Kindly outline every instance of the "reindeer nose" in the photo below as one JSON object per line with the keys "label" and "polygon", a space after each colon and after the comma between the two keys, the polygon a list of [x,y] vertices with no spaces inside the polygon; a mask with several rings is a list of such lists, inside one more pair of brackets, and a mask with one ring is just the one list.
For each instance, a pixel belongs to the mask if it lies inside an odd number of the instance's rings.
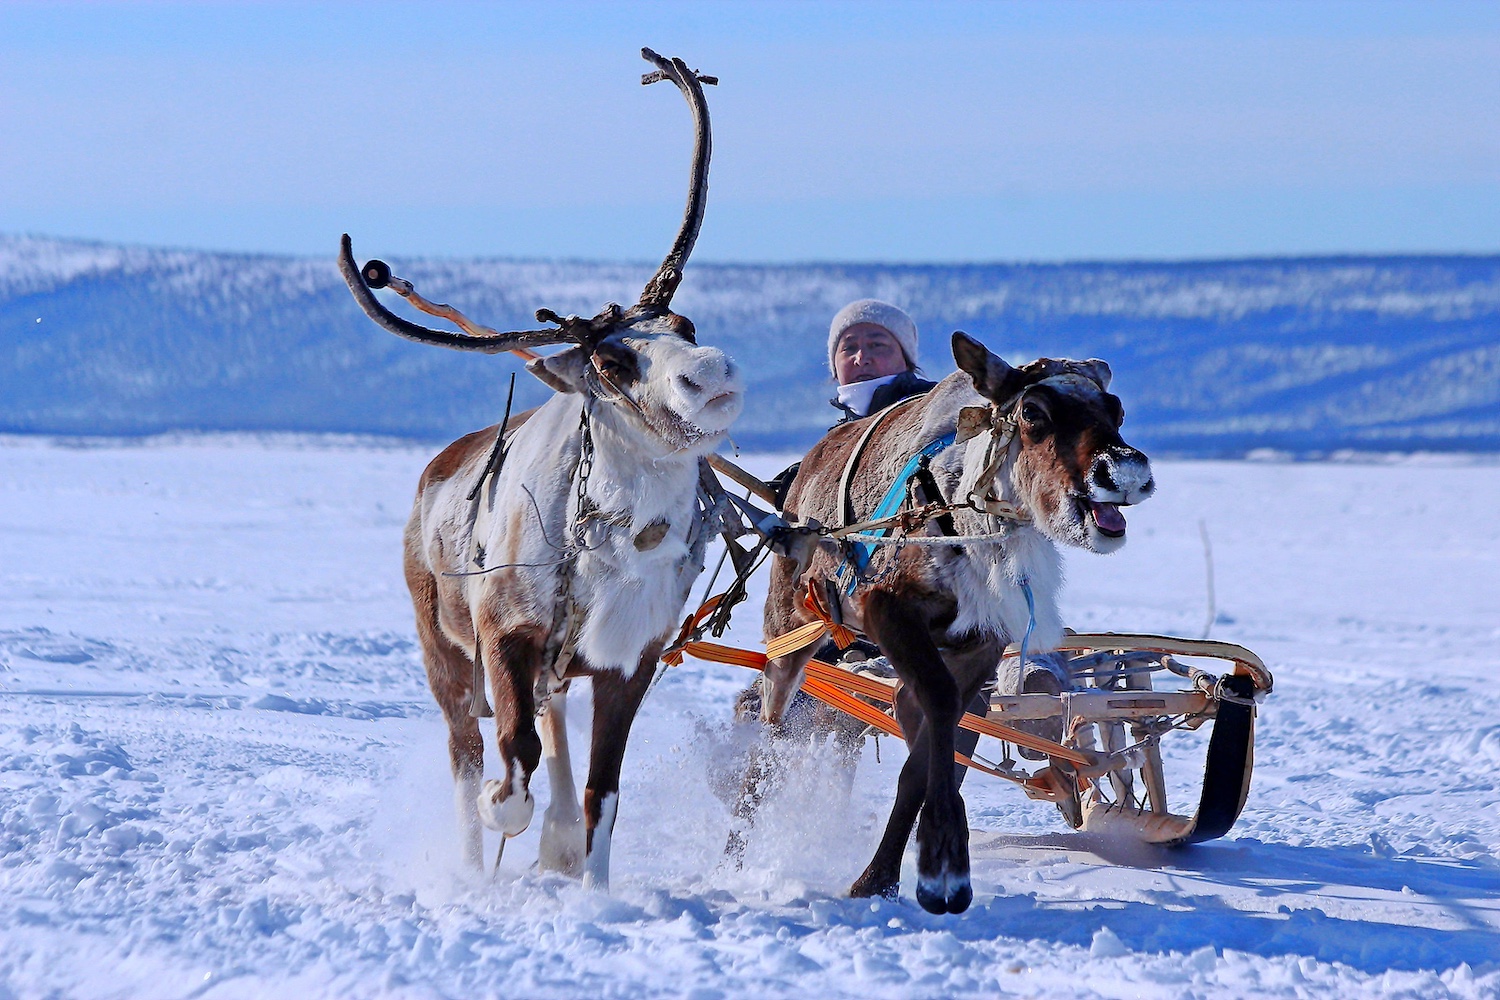
{"label": "reindeer nose", "polygon": [[1145,499],[1155,492],[1155,484],[1149,461],[1144,454],[1132,448],[1127,447],[1123,449],[1115,449],[1096,457],[1090,468],[1089,480],[1096,499],[1111,498],[1112,502],[1132,504]]}
{"label": "reindeer nose", "polygon": [[680,388],[686,393],[690,395],[695,395],[700,394],[703,390],[703,386],[692,378],[686,375],[678,375],[677,380]]}
{"label": "reindeer nose", "polygon": [[1111,473],[1109,460],[1104,456],[1100,456],[1094,461],[1091,473],[1092,481],[1099,489],[1110,492],[1121,492]]}

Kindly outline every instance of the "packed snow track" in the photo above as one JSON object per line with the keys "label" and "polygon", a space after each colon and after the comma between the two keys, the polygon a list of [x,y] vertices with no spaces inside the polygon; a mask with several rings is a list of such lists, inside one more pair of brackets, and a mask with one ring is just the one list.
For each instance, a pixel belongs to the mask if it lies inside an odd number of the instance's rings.
{"label": "packed snow track", "polygon": [[[912,857],[898,902],[844,898],[878,838],[903,754],[888,740],[867,748],[849,797],[815,751],[764,813],[741,872],[719,865],[730,814],[715,791],[746,746],[728,719],[747,672],[693,661],[669,672],[645,703],[626,758],[609,896],[531,870],[540,822],[510,845],[494,881],[460,872],[442,724],[427,693],[399,566],[400,531],[428,448],[339,439],[209,437],[76,444],[24,438],[0,439],[0,989],[0,997],[860,996],[1500,996],[1500,712],[1496,682],[1500,626],[1500,464],[1454,458],[1367,462],[1159,462],[1159,498],[1132,513],[1132,543],[1116,557],[1069,554],[1065,614],[1074,628],[1201,634],[1206,610],[1200,519],[1211,537],[1219,607],[1213,635],[1254,648],[1276,672],[1277,688],[1260,713],[1254,786],[1242,819],[1224,841],[1172,853],[1068,832],[1052,807],[979,775],[966,782],[974,864],[974,907],[961,917],[928,916],[911,900]],[[1194,794],[1204,740],[1175,739],[1168,765],[1175,804]],[[757,646],[762,581],[729,640]],[[569,718],[578,746],[587,741],[587,687]],[[768,475],[780,458],[746,461]]]}

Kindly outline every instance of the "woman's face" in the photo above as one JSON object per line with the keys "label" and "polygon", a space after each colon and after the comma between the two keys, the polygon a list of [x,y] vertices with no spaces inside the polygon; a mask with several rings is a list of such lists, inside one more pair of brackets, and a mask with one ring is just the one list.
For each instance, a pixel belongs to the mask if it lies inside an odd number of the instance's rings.
{"label": "woman's face", "polygon": [[834,360],[835,373],[839,384],[844,385],[900,373],[907,370],[907,363],[897,339],[885,328],[872,323],[860,323],[850,327],[842,333],[835,349]]}

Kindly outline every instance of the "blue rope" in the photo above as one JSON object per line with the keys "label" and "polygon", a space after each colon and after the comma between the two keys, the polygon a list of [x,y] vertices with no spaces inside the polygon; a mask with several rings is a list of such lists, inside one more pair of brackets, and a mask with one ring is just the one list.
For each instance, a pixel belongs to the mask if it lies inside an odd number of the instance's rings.
{"label": "blue rope", "polygon": [[1024,683],[1029,644],[1036,624],[1034,596],[1028,578],[1023,574],[1018,582],[1026,599],[1028,610],[1028,622],[1020,644],[1019,655],[1019,671],[1018,676],[1020,683]]}
{"label": "blue rope", "polygon": [[[908,482],[919,468],[923,460],[931,458],[954,443],[957,433],[951,432],[932,441],[911,457],[902,468],[877,507],[867,520],[878,520],[895,515],[906,500]],[[844,564],[840,567],[839,577],[848,577],[844,593],[851,594],[857,585],[859,576],[864,573],[873,557],[875,546],[869,543],[851,542]],[[870,529],[859,533],[880,536],[886,534],[886,529]]]}

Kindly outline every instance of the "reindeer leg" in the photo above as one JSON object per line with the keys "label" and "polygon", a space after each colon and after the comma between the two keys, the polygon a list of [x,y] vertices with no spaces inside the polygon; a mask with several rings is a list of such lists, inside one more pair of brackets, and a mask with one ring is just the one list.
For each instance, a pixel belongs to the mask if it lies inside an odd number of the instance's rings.
{"label": "reindeer leg", "polygon": [[[911,687],[903,685],[897,689],[894,713],[908,744],[909,756],[898,779],[897,794],[883,839],[874,859],[851,888],[851,895],[857,897],[884,896],[895,899],[899,891],[899,872],[902,855],[927,793],[926,756],[928,752],[925,715]],[[957,728],[955,736],[955,749],[970,755],[978,736]],[[955,783],[960,782],[967,767],[955,764]],[[978,700],[977,695],[971,702],[971,712]],[[964,741],[966,735],[974,735],[974,740]],[[971,683],[983,684],[981,676]]]}
{"label": "reindeer leg", "polygon": [[438,624],[438,597],[435,578],[415,560],[408,559],[406,573],[416,615],[416,624],[429,685],[448,725],[450,762],[455,785],[455,802],[461,841],[461,855],[466,867],[483,872],[483,834],[475,804],[483,776],[483,743],[477,723],[469,711],[473,670],[468,655],[448,638]]}
{"label": "reindeer leg", "polygon": [[775,782],[779,763],[772,749],[758,745],[752,749],[739,794],[735,800],[731,811],[733,822],[725,844],[723,854],[736,870],[743,867],[744,854],[748,844],[747,835],[762,802],[769,789]]}
{"label": "reindeer leg", "polygon": [[[915,602],[878,589],[868,596],[864,606],[866,626],[918,700],[926,719],[898,785],[898,803],[909,807],[919,792],[917,766],[926,770],[917,834],[918,856],[917,901],[931,913],[964,912],[972,898],[969,870],[967,818],[952,770],[955,730],[962,704],[958,687],[928,629],[930,618]],[[880,850],[891,851],[889,825]],[[908,801],[901,804],[902,793],[909,784]],[[890,859],[877,852],[876,860],[885,860],[888,871]],[[899,818],[893,809],[892,823]]]}
{"label": "reindeer leg", "polygon": [[481,785],[483,773],[483,741],[477,725],[471,718],[466,725],[460,720],[449,718],[449,749],[455,781],[455,807],[459,819],[462,856],[466,866],[478,872],[483,872],[483,834],[476,806],[476,799]]}
{"label": "reindeer leg", "polygon": [[530,779],[540,761],[542,746],[535,726],[533,684],[542,659],[544,637],[532,632],[497,633],[481,626],[484,656],[493,690],[498,742],[505,773],[504,780],[485,780],[477,798],[479,817],[485,826],[508,837],[518,835],[529,826],[534,810],[534,800],[529,789]]}
{"label": "reindeer leg", "polygon": [[613,670],[592,672],[594,708],[590,768],[584,795],[584,811],[587,827],[583,882],[586,887],[607,891],[609,886],[609,867],[613,828],[617,813],[620,774],[630,729],[655,672],[660,645],[653,645],[647,649],[633,674],[628,678]]}
{"label": "reindeer leg", "polygon": [[903,730],[907,735],[909,755],[899,774],[896,797],[881,840],[871,861],[849,890],[851,896],[857,898],[880,896],[894,900],[899,894],[901,859],[926,795],[928,742],[926,722],[917,721],[914,726],[903,721]]}
{"label": "reindeer leg", "polygon": [[585,850],[584,825],[571,765],[566,724],[566,702],[567,686],[551,695],[540,718],[543,756],[547,769],[551,801],[544,814],[538,865],[543,870],[557,871],[575,877],[580,874]]}
{"label": "reindeer leg", "polygon": [[[1002,647],[990,640],[971,644],[963,649],[944,648],[943,655],[959,687],[961,704],[965,705],[965,711],[983,718],[989,711],[991,693],[995,684]],[[979,733],[958,727],[955,732],[955,750],[971,758],[978,744]],[[953,766],[955,786],[960,788],[970,768],[956,762]]]}

